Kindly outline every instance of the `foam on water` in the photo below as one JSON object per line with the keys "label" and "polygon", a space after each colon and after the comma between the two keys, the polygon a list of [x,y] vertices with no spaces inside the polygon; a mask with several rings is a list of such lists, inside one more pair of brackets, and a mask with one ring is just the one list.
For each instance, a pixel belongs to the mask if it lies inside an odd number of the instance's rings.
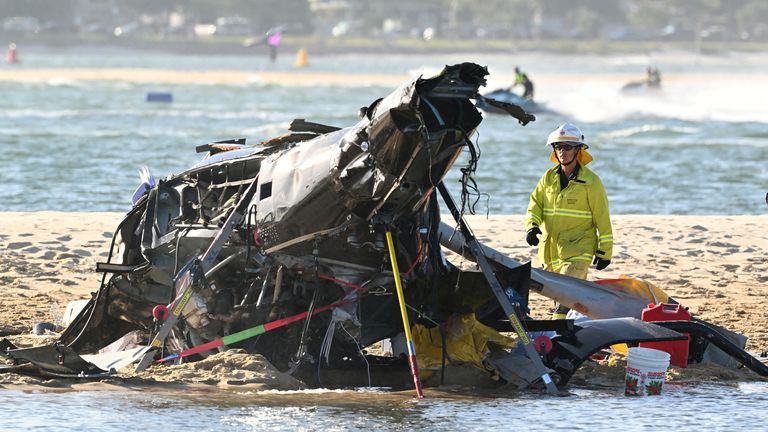
{"label": "foam on water", "polygon": [[658,135],[678,134],[683,135],[697,133],[700,129],[693,127],[658,124],[643,124],[641,125],[633,126],[606,132],[602,135],[607,139],[628,138],[639,136],[645,136],[649,134]]}
{"label": "foam on water", "polygon": [[622,93],[621,86],[633,78],[627,77],[625,82],[615,78],[606,79],[585,77],[572,77],[579,84],[557,82],[538,93],[541,101],[551,106],[577,121],[598,122],[612,122],[641,117],[649,117],[700,122],[712,121],[727,122],[762,122],[768,119],[768,104],[761,103],[768,98],[768,77],[764,80],[751,77],[744,83],[744,77],[735,77],[724,75],[710,75],[704,80],[696,77],[689,83],[680,78],[671,82],[664,82],[660,90],[640,90],[634,93]]}

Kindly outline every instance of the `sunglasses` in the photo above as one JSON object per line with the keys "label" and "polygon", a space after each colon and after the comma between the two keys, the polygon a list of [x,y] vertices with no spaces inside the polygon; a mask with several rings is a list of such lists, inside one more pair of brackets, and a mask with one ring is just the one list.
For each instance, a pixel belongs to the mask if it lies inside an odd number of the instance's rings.
{"label": "sunglasses", "polygon": [[552,145],[553,149],[558,150],[562,150],[560,149],[567,150],[574,150],[579,148],[581,144],[560,143],[553,143]]}

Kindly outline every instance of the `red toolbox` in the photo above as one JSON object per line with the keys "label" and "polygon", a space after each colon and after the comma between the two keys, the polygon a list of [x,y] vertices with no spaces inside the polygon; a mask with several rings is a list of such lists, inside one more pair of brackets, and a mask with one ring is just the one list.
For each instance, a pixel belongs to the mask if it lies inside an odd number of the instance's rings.
{"label": "red toolbox", "polygon": [[[691,316],[682,305],[667,303],[655,304],[651,303],[642,312],[641,316],[642,320],[647,322],[662,321],[691,321]],[[639,344],[640,347],[656,349],[670,353],[670,364],[683,368],[687,367],[689,350],[690,336],[686,333],[682,333],[687,336],[687,340],[664,342],[644,342]]]}

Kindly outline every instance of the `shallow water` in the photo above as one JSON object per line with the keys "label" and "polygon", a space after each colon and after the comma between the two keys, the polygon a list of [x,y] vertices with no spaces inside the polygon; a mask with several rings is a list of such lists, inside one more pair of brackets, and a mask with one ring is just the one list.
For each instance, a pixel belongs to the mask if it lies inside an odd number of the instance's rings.
{"label": "shallow water", "polygon": [[624,431],[660,430],[689,431],[763,430],[768,419],[768,383],[745,383],[729,385],[705,384],[685,385],[666,383],[661,397],[622,397],[620,388],[573,388],[564,396],[524,394],[507,397],[495,397],[427,391],[427,399],[417,401],[408,393],[388,393],[381,391],[316,391],[239,393],[208,391],[185,392],[135,391],[29,392],[0,390],[0,404],[4,409],[2,430],[24,430],[47,431],[62,430],[173,429],[249,431],[348,430],[524,430],[531,431],[620,429]]}
{"label": "shallow water", "polygon": [[[0,184],[0,211],[128,211],[141,166],[148,166],[158,178],[183,170],[201,158],[193,148],[207,142],[243,137],[254,143],[283,133],[295,117],[338,126],[354,125],[358,108],[392,91],[390,87],[372,84],[364,76],[371,73],[412,74],[436,71],[449,62],[474,61],[490,66],[489,89],[502,85],[516,63],[531,73],[547,77],[537,88],[537,99],[560,113],[539,115],[537,121],[524,128],[506,117],[487,114],[474,139],[482,152],[476,177],[482,195],[476,211],[503,214],[524,214],[531,188],[550,164],[544,142],[549,131],[568,119],[583,128],[595,159],[591,166],[603,179],[614,214],[765,214],[768,188],[768,109],[768,80],[762,72],[768,65],[768,55],[693,56],[689,54],[645,56],[482,55],[458,54],[449,56],[391,56],[357,55],[312,57],[309,72],[341,72],[361,75],[347,85],[309,86],[250,84],[163,84],[55,79],[34,83],[0,82],[0,94],[5,95],[0,111]],[[292,71],[292,59],[284,58],[274,66],[259,55],[217,57],[117,51],[49,51],[41,48],[24,51],[23,68],[88,68],[140,66],[186,70]],[[641,77],[648,61],[660,67],[668,78],[659,94],[623,95],[618,90],[623,83]],[[174,103],[145,103],[144,96],[150,91],[172,92]],[[458,166],[447,177],[447,186],[457,192]]]}

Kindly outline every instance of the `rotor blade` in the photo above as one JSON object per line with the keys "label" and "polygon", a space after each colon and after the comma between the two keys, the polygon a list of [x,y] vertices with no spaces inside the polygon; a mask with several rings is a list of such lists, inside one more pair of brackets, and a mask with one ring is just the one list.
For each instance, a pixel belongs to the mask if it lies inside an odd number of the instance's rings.
{"label": "rotor blade", "polygon": [[477,94],[477,99],[497,108],[504,110],[519,121],[521,125],[526,126],[529,122],[537,120],[535,116],[525,111],[524,109],[517,105],[512,103],[500,101]]}

